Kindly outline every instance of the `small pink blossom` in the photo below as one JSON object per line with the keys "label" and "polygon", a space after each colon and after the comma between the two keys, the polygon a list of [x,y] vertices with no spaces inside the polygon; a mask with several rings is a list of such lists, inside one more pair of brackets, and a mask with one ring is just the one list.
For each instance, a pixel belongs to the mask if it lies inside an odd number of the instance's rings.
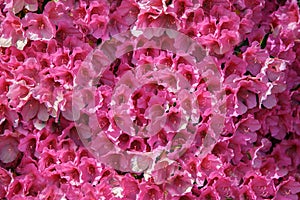
{"label": "small pink blossom", "polygon": [[256,198],[262,199],[263,198],[270,198],[274,196],[275,194],[275,190],[274,183],[271,181],[269,181],[262,177],[254,177],[253,181],[252,179],[250,185],[256,196]]}
{"label": "small pink blossom", "polygon": [[56,30],[50,21],[46,16],[38,14],[29,13],[25,16],[24,23],[24,27],[26,27],[27,28],[26,33],[27,37],[32,40],[48,40],[52,39],[55,35]]}
{"label": "small pink blossom", "polygon": [[36,11],[38,8],[38,1],[36,0],[8,0],[7,5],[6,4],[5,9],[11,11],[16,14],[17,13],[19,13],[24,8],[30,11]]}
{"label": "small pink blossom", "polygon": [[0,32],[1,33],[0,40],[0,45],[1,47],[5,47],[16,46],[18,49],[23,50],[24,46],[27,44],[27,40],[25,36],[25,32],[22,24],[20,19],[14,15],[10,12],[9,13],[8,11],[7,16],[1,23]]}
{"label": "small pink blossom", "polygon": [[1,162],[6,164],[14,162],[18,157],[19,153],[18,146],[19,142],[17,138],[13,136],[15,134],[7,132],[6,133],[6,134],[0,136],[1,137],[0,150],[1,148],[0,159]]}

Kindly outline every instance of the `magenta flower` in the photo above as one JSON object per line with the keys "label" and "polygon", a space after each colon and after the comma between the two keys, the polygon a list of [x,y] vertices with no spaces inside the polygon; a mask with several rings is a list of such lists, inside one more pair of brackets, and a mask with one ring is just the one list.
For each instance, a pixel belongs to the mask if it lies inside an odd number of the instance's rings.
{"label": "magenta flower", "polygon": [[0,168],[0,197],[3,198],[5,197],[8,189],[8,187],[11,182],[12,178],[10,173],[6,170],[2,168]]}
{"label": "magenta flower", "polygon": [[217,180],[214,186],[215,186],[216,190],[219,195],[221,199],[233,199],[237,198],[238,194],[237,188],[231,185],[231,182],[227,179],[221,178]]}
{"label": "magenta flower", "polygon": [[18,49],[23,50],[24,47],[27,43],[27,39],[25,36],[25,32],[22,25],[21,20],[10,12],[9,13],[8,11],[7,16],[1,23],[0,34],[1,32],[0,43],[0,47],[5,47],[16,46]]}
{"label": "magenta flower", "polygon": [[295,180],[293,179],[295,178],[289,178],[289,180],[285,181],[279,185],[279,189],[276,194],[275,199],[298,199],[299,194],[300,190],[300,183]]}
{"label": "magenta flower", "polygon": [[243,59],[248,63],[247,67],[247,71],[248,71],[254,76],[255,76],[260,72],[263,65],[268,56],[268,53],[264,50],[260,49],[258,42],[253,42],[251,46],[250,47],[246,49],[246,51],[243,55]]}
{"label": "magenta flower", "polygon": [[44,170],[50,167],[52,166],[50,165],[55,165],[57,162],[57,158],[55,156],[54,152],[50,150],[44,150],[40,156],[40,159],[38,165],[39,165],[39,169]]}
{"label": "magenta flower", "polygon": [[99,176],[99,172],[98,169],[97,164],[94,159],[83,158],[82,160],[81,158],[81,164],[79,166],[79,170],[80,170],[82,174],[81,175],[81,179],[82,177],[83,181],[92,183],[97,176]]}
{"label": "magenta flower", "polygon": [[90,23],[91,31],[93,36],[98,39],[103,37],[104,36],[106,32],[106,28],[108,20],[107,17],[103,16],[93,16],[91,21]]}
{"label": "magenta flower", "polygon": [[157,10],[151,8],[145,12],[142,12],[137,21],[139,27],[160,27],[171,28],[175,28],[178,26],[179,22],[178,20],[173,13],[165,13],[163,12],[161,13]]}
{"label": "magenta flower", "polygon": [[66,12],[67,8],[66,7],[66,1],[65,3],[59,2],[53,2],[51,1],[47,3],[44,9],[44,13],[49,20],[50,21],[54,24],[52,25],[56,25],[58,26],[67,22],[72,23],[71,17]]}
{"label": "magenta flower", "polygon": [[191,190],[192,186],[192,182],[191,178],[186,175],[182,174],[179,174],[175,176],[167,183],[166,182],[166,186],[165,186],[168,192],[169,193],[173,196],[178,195],[182,195],[186,193]]}
{"label": "magenta flower", "polygon": [[29,155],[33,156],[35,155],[36,147],[37,140],[35,135],[27,135],[27,136],[21,139],[20,138],[20,143],[18,147],[19,150],[25,154],[29,154]]}
{"label": "magenta flower", "polygon": [[122,1],[118,7],[109,15],[109,21],[107,25],[107,28],[106,37],[117,34],[125,30],[126,30],[134,24],[137,19],[137,16],[139,12],[139,7],[138,7],[136,2],[129,0],[125,0],[127,1]]}
{"label": "magenta flower", "polygon": [[8,0],[7,5],[6,3],[5,9],[11,11],[15,14],[20,12],[24,7],[29,11],[36,11],[38,8],[38,1],[36,0]]}
{"label": "magenta flower", "polygon": [[23,107],[22,106],[21,113],[23,120],[28,121],[32,119],[38,114],[39,108],[39,103],[38,101],[34,99],[30,99],[30,100],[26,102],[24,106]]}
{"label": "magenta flower", "polygon": [[275,189],[274,184],[272,181],[269,181],[262,177],[257,176],[252,179],[250,184],[252,189],[254,192],[256,196],[256,198],[262,199],[263,198],[270,198],[274,197],[275,193]]}
{"label": "magenta flower", "polygon": [[1,151],[0,154],[0,161],[5,164],[8,164],[13,162],[18,158],[19,154],[18,146],[19,142],[17,138],[13,135],[16,135],[13,133],[9,133],[7,130],[5,134],[0,136],[1,139],[0,140],[1,141],[0,146]]}
{"label": "magenta flower", "polygon": [[246,71],[247,63],[242,59],[236,56],[231,56],[229,62],[226,62],[224,70],[225,72],[225,77],[227,77],[231,75],[237,75],[241,77],[243,76]]}
{"label": "magenta flower", "polygon": [[187,10],[193,6],[192,2],[188,0],[189,1],[185,0],[181,0],[173,2],[173,6],[170,6],[169,4],[167,11],[168,12],[177,13],[175,14],[179,17],[183,17],[182,16],[186,11]]}
{"label": "magenta flower", "polygon": [[53,185],[49,185],[46,187],[40,192],[39,197],[46,198],[51,198],[55,200],[58,199],[56,200],[63,198],[64,195],[62,191],[58,186]]}
{"label": "magenta flower", "polygon": [[135,179],[131,176],[127,175],[125,175],[122,179],[121,183],[123,190],[122,192],[124,196],[123,198],[130,199],[136,199],[139,192],[140,191],[139,186]]}
{"label": "magenta flower", "polygon": [[47,17],[43,15],[38,14],[28,13],[25,17],[23,22],[25,27],[27,28],[26,33],[26,35],[29,39],[34,40],[49,40],[55,36],[55,32],[56,32],[54,27]]}
{"label": "magenta flower", "polygon": [[163,193],[161,189],[156,185],[152,184],[143,183],[139,185],[140,189],[140,192],[138,196],[138,198],[142,200],[153,199],[161,199],[163,197]]}
{"label": "magenta flower", "polygon": [[201,170],[203,172],[208,176],[212,173],[216,172],[221,168],[222,164],[220,160],[218,159],[220,158],[218,158],[213,155],[207,155],[201,162],[201,164],[199,166],[199,171]]}
{"label": "magenta flower", "polygon": [[215,200],[219,199],[219,196],[215,190],[214,188],[215,187],[209,186],[205,188],[202,193],[201,193],[199,198],[202,199],[211,199]]}
{"label": "magenta flower", "polygon": [[250,188],[247,186],[242,186],[240,190],[238,191],[239,195],[239,198],[243,200],[247,200],[245,199],[251,200],[255,200],[256,198],[255,194],[254,193],[251,188]]}

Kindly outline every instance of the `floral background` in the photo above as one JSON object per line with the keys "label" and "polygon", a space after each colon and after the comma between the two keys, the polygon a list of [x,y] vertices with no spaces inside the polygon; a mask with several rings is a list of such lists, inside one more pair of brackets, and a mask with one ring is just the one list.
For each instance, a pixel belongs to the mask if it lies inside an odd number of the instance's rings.
{"label": "floral background", "polygon": [[[0,199],[146,199],[271,199],[300,199],[300,32],[299,6],[295,0],[139,0],[109,0],[105,1],[73,0],[0,0],[0,187]],[[176,97],[167,90],[168,84],[146,84],[128,98],[132,101],[131,109],[134,113],[136,126],[143,126],[156,117],[147,120],[147,109],[159,102],[169,107],[165,128],[148,137],[134,137],[126,132],[126,126],[118,129],[118,124],[109,112],[114,91],[124,89],[119,83],[124,73],[149,63],[166,66],[183,75],[196,90],[194,99],[199,108],[199,120],[194,130],[194,139],[187,150],[172,162],[166,164],[161,161],[161,166],[149,174],[120,171],[96,159],[83,144],[74,122],[72,112],[72,95],[77,74],[86,57],[98,46],[116,34],[136,28],[161,27],[175,30],[191,38],[208,51],[206,65],[214,66],[220,72],[224,98],[222,106],[226,107],[224,129],[211,145],[211,151],[203,157],[198,156],[210,128],[211,110],[210,94],[206,86],[210,79],[206,80],[186,61],[179,55],[163,50],[149,48],[130,52],[109,65],[97,84],[97,98],[100,103],[97,112],[98,122],[113,144],[126,151],[149,152],[157,148],[167,146],[176,138],[177,108],[184,105],[184,99]]]}

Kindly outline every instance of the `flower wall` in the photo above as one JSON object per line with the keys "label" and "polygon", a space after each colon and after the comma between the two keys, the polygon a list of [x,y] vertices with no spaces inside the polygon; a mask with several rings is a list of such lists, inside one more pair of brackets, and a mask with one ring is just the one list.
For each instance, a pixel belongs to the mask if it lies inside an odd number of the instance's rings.
{"label": "flower wall", "polygon": [[[0,199],[87,199],[177,199],[300,199],[300,23],[299,6],[296,0],[202,0],[123,0],[92,1],[86,0],[47,1],[37,0],[0,0]],[[211,71],[202,74],[178,53],[152,48],[150,43],[145,49],[134,49],[124,55],[118,55],[116,60],[108,66],[96,84],[97,92],[93,95],[97,102],[96,110],[97,122],[90,122],[88,126],[98,123],[110,142],[92,141],[93,148],[105,155],[110,155],[109,145],[113,145],[124,151],[148,153],[164,147],[169,150],[148,161],[156,166],[151,172],[126,170],[127,159],[121,160],[117,152],[103,163],[87,149],[78,130],[74,117],[74,105],[84,109],[84,103],[74,100],[74,89],[83,63],[93,50],[115,35],[131,30],[150,28],[169,28],[186,35],[206,50],[207,54],[203,61],[206,66],[211,66],[219,73],[218,77]],[[222,115],[224,121],[220,136],[216,137],[208,130],[216,130],[219,125],[212,120],[212,100],[208,87],[220,87],[223,93],[220,105],[226,111]],[[128,95],[137,81],[130,73],[130,70],[142,75],[150,72],[152,76],[163,79],[164,83],[154,82],[143,85]],[[121,105],[119,112],[130,110],[130,117],[116,118],[111,114],[111,105]],[[181,90],[177,93],[167,89],[186,83],[195,90],[192,94]],[[132,126],[146,127],[150,134],[135,136],[131,134]],[[186,42],[174,39],[174,41],[160,40],[160,45],[184,47]],[[186,127],[190,132],[180,129],[183,114],[188,115],[192,125]],[[165,69],[171,69],[182,82],[172,82],[173,75]],[[202,155],[199,150],[207,144],[211,150]],[[185,145],[186,149],[178,155],[172,152]],[[194,137],[186,144],[182,143],[190,133]],[[137,165],[143,165],[146,160],[137,160]],[[196,104],[197,110],[196,114],[190,105]],[[212,134],[211,141],[206,140],[208,134]]]}

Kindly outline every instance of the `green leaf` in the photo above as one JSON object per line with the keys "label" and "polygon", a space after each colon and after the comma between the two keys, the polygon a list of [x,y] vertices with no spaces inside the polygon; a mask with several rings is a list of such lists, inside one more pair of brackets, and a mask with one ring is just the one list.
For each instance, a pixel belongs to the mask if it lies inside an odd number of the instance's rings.
{"label": "green leaf", "polygon": [[268,32],[263,38],[260,43],[261,49],[264,49],[266,46],[268,38],[270,34],[270,32]]}

